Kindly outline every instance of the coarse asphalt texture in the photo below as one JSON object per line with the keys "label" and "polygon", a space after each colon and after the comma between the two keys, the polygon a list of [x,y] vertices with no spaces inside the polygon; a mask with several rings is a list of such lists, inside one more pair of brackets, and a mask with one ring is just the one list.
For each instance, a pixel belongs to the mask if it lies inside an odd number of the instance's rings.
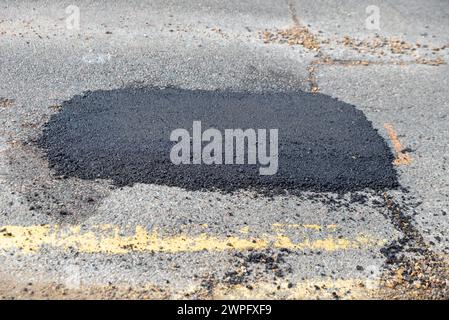
{"label": "coarse asphalt texture", "polygon": [[[449,7],[446,1],[298,0],[189,0],[131,0],[25,1],[1,0],[0,5],[0,229],[0,298],[63,298],[213,299],[222,298],[318,299],[390,298],[399,299],[448,299],[449,253],[448,111],[449,107]],[[198,177],[212,167],[183,166],[169,172],[155,171],[158,181],[151,181],[144,170],[164,169],[164,162],[153,167],[159,153],[168,154],[170,122],[154,135],[146,124],[152,119],[144,110],[158,107],[144,96],[179,96],[186,101],[160,102],[170,110],[190,108],[188,113],[174,115],[180,126],[190,130],[194,119],[203,121],[203,130],[211,126],[233,129],[238,125],[250,128],[278,126],[290,135],[279,138],[285,150],[303,156],[302,162],[291,158],[283,160],[296,165],[290,169],[279,163],[279,179],[251,175],[253,167],[242,167],[243,179],[235,179],[233,169],[216,168],[209,178],[187,183],[186,176]],[[379,28],[372,30],[373,5],[378,7]],[[79,30],[71,25],[75,7],[79,7]],[[208,100],[234,111],[222,114]],[[119,99],[137,99],[135,106],[124,103],[120,110]],[[147,153],[150,161],[134,162],[139,154]],[[290,185],[288,172],[298,176]],[[203,110],[212,108],[213,112],[203,116]],[[168,119],[168,113],[160,112],[161,119]],[[266,114],[252,111],[264,107]],[[136,172],[129,174],[132,161]],[[101,101],[97,106],[87,101]]]}
{"label": "coarse asphalt texture", "polygon": [[[110,179],[118,186],[131,186],[135,183],[157,184],[180,187],[191,190],[220,190],[230,192],[242,189],[249,189],[268,194],[297,193],[304,191],[331,191],[342,193],[366,189],[384,190],[396,188],[398,183],[393,163],[394,157],[387,144],[362,113],[353,106],[322,94],[313,94],[299,91],[295,93],[261,94],[211,91],[144,88],[130,88],[121,90],[89,92],[62,103],[62,110],[50,119],[39,142],[46,149],[50,165],[59,175],[90,179]],[[192,132],[193,121],[201,121],[202,131],[211,128],[217,129],[224,135],[225,129],[267,129],[278,129],[278,148],[272,156],[279,158],[277,173],[270,175],[259,175],[259,165],[248,164],[248,154],[244,155],[246,163],[229,165],[221,164],[173,164],[170,158],[171,149],[175,143],[170,140],[170,133],[180,127]],[[220,160],[224,162],[224,136],[221,151]],[[188,158],[192,158],[192,148],[190,140]],[[245,140],[245,152],[248,152],[248,140]],[[269,143],[269,138],[265,134],[264,138]]]}

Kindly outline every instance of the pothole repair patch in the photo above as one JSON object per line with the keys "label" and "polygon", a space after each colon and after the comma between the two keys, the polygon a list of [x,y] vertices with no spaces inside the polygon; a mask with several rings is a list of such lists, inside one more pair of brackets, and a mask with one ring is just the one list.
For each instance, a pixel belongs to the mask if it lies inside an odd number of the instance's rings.
{"label": "pothole repair patch", "polygon": [[[57,174],[84,179],[110,179],[116,186],[125,186],[137,183],[156,184],[181,187],[190,190],[218,190],[231,192],[240,189],[250,189],[264,194],[297,193],[304,191],[323,191],[344,192],[361,190],[366,188],[380,190],[396,188],[398,184],[396,172],[392,164],[394,158],[388,146],[361,111],[354,106],[322,94],[312,94],[303,92],[262,94],[195,90],[144,88],[125,88],[116,90],[88,92],[63,103],[61,111],[50,118],[38,143],[44,148],[50,165]],[[201,121],[202,129],[215,128],[222,132],[226,129],[278,129],[278,169],[275,175],[260,175],[258,166],[246,164],[186,164],[174,165],[169,157],[175,143],[169,139],[173,130],[183,128],[191,132],[194,121]]]}

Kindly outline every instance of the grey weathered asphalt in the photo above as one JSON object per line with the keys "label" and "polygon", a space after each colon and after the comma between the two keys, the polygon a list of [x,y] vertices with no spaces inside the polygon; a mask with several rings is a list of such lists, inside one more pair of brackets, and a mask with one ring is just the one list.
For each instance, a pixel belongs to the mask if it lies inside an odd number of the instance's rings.
{"label": "grey weathered asphalt", "polygon": [[[211,298],[224,297],[315,298],[392,297],[447,298],[447,277],[449,185],[447,181],[448,153],[448,114],[449,6],[445,1],[373,1],[206,1],[178,1],[80,1],[80,30],[66,29],[67,1],[2,1],[0,19],[0,217],[0,296],[5,297],[68,297]],[[367,189],[343,193],[305,191],[266,198],[248,189],[230,193],[188,189],[167,185],[140,183],[116,188],[111,180],[56,176],[42,149],[36,146],[45,124],[74,96],[98,90],[121,90],[128,87],[175,88],[191,90],[246,92],[254,95],[301,91],[328,96],[356,107],[390,146],[401,189],[379,191]],[[380,8],[380,31],[366,30],[366,7],[373,4]]]}

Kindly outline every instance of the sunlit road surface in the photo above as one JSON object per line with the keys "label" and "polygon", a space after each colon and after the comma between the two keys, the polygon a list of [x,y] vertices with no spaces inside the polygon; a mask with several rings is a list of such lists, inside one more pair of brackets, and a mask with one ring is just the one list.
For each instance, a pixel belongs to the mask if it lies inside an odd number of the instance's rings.
{"label": "sunlit road surface", "polygon": [[[361,1],[288,1],[233,1],[143,2],[79,1],[79,30],[68,17],[74,12],[66,2],[2,1],[0,20],[0,234],[0,298],[77,298],[180,299],[255,298],[283,299],[424,298],[447,299],[448,253],[448,114],[449,6],[441,1],[397,1],[393,4],[378,2],[380,31],[367,26],[369,2]],[[119,187],[112,179],[84,179],[71,174],[56,175],[43,149],[36,144],[46,123],[76,96],[99,90],[111,91],[127,87],[242,92],[253,94],[300,92],[336,98],[359,109],[389,147],[400,186],[395,188],[353,190],[348,192],[306,190],[269,196],[250,190],[196,190],[168,183],[135,183]]]}

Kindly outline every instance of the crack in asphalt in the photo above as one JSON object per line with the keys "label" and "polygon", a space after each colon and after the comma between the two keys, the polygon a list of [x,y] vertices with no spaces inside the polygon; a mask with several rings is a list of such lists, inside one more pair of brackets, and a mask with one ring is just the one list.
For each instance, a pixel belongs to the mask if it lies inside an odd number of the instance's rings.
{"label": "crack in asphalt", "polygon": [[390,195],[385,192],[384,195],[385,204],[388,210],[387,218],[391,221],[393,226],[404,235],[399,239],[393,241],[380,250],[386,258],[383,275],[381,281],[383,289],[386,293],[387,297],[398,299],[443,299],[447,300],[449,297],[449,291],[447,285],[447,280],[449,277],[449,271],[447,259],[432,251],[415,225],[413,210],[420,204],[411,197],[402,194],[401,204]]}

